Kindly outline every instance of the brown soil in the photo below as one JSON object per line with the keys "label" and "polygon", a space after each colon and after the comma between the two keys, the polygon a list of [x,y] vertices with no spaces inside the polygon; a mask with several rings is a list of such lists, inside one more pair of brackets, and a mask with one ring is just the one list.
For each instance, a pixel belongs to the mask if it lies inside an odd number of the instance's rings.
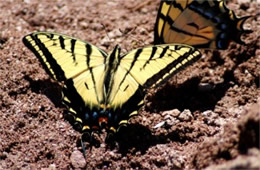
{"label": "brown soil", "polygon": [[[70,124],[63,117],[64,108],[61,104],[60,87],[48,77],[35,56],[23,45],[21,40],[24,35],[37,30],[46,31],[53,31],[81,38],[109,52],[117,43],[126,51],[152,43],[153,39],[153,29],[158,7],[159,1],[113,0],[108,1],[100,0],[86,0],[82,1],[70,0],[45,1],[35,0],[0,0],[0,169],[61,169],[88,168],[113,169],[117,168],[136,169],[187,169],[260,168],[260,157],[259,142],[260,104],[259,75],[260,71],[259,30],[259,17],[252,18],[246,23],[246,27],[250,27],[254,32],[244,38],[247,45],[243,46],[234,43],[230,44],[229,49],[222,51],[203,50],[204,57],[193,65],[175,76],[165,85],[157,89],[150,90],[146,97],[146,103],[138,116],[131,119],[131,123],[116,143],[115,147],[109,147],[104,143],[87,151],[86,159],[82,156],[80,141],[80,133],[74,130]],[[259,5],[255,0],[233,1],[227,3],[239,16],[246,15],[257,15]]]}

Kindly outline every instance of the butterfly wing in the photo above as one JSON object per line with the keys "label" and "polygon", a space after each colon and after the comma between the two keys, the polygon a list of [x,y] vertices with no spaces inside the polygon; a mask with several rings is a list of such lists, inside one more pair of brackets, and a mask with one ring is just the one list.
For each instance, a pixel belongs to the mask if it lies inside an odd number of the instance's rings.
{"label": "butterfly wing", "polygon": [[232,40],[238,43],[243,44],[241,38],[241,34],[246,33],[250,33],[251,31],[243,29],[243,24],[248,17],[237,18],[234,12],[228,9],[225,4],[223,0],[210,1],[206,0],[171,0],[167,1],[161,1],[161,2],[155,26],[155,39],[154,44],[175,43],[181,43],[190,45],[195,47],[200,48],[226,49],[230,41]]}
{"label": "butterfly wing", "polygon": [[42,64],[46,71],[50,76],[59,81],[63,81],[65,85],[64,86],[64,99],[66,103],[74,106],[74,108],[79,108],[82,110],[86,105],[90,108],[95,106],[99,107],[101,101],[103,97],[102,90],[102,86],[104,74],[104,65],[106,58],[107,54],[100,49],[88,43],[65,35],[53,33],[45,32],[35,32],[24,37],[23,40],[24,44],[35,54]]}
{"label": "butterfly wing", "polygon": [[159,85],[164,82],[174,74],[175,74],[182,69],[196,60],[200,58],[201,55],[199,51],[192,47],[187,45],[179,44],[172,44],[170,45],[159,45],[146,47],[134,50],[127,54],[121,57],[119,61],[119,67],[115,74],[116,79],[112,87],[111,93],[109,96],[109,102],[112,105],[118,105],[120,106],[133,96],[139,91],[150,87],[154,87]]}

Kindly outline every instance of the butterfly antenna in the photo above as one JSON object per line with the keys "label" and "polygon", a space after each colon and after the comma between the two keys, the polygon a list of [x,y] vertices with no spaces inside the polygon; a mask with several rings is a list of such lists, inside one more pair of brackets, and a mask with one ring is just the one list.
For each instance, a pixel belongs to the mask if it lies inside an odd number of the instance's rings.
{"label": "butterfly antenna", "polygon": [[121,31],[122,36],[125,36],[126,38],[130,36],[132,34],[129,34],[135,31],[137,27],[135,27],[129,30],[126,30],[124,31],[119,28],[120,33]]}
{"label": "butterfly antenna", "polygon": [[105,25],[102,23],[101,24],[105,31],[107,38],[108,36],[109,41],[111,41],[111,39],[108,34],[108,32]]}
{"label": "butterfly antenna", "polygon": [[[132,43],[132,48],[136,48],[136,46],[138,47],[141,41],[141,46],[145,46],[145,42],[142,40],[136,39],[133,35],[132,37],[132,32],[133,32],[135,31],[137,27],[134,27],[134,28],[130,30],[126,30],[124,31],[120,29],[119,30],[123,37],[124,37],[124,41],[126,39],[128,39],[128,37],[131,37],[132,40],[133,38]],[[127,49],[126,47],[125,49]]]}
{"label": "butterfly antenna", "polygon": [[144,7],[148,5],[154,1],[155,0],[147,0],[145,1],[144,1],[138,4],[134,5],[135,6],[131,8],[132,11],[136,11],[139,10]]}

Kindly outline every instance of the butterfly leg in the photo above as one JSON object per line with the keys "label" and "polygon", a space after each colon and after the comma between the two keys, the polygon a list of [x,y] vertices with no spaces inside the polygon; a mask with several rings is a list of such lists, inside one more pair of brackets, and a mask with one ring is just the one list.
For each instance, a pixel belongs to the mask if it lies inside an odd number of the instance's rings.
{"label": "butterfly leg", "polygon": [[83,134],[81,137],[81,144],[84,158],[86,158],[86,145],[83,139]]}
{"label": "butterfly leg", "polygon": [[89,144],[89,150],[91,150],[92,146],[96,144],[97,144],[97,142],[94,137],[94,132],[83,132],[83,134],[81,136],[81,144],[84,158],[86,155],[86,146],[85,142],[88,142]]}
{"label": "butterfly leg", "polygon": [[105,141],[106,143],[110,143],[114,141],[115,139],[116,129],[114,127],[110,127],[108,131],[107,129],[107,135]]}

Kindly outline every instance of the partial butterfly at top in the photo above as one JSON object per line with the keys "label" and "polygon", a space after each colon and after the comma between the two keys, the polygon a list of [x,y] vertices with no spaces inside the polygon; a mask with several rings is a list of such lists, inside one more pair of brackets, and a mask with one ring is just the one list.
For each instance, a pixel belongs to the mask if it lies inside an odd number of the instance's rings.
{"label": "partial butterfly at top", "polygon": [[225,4],[224,0],[162,0],[160,4],[159,10],[156,21],[155,27],[154,38],[155,36],[154,44],[176,43],[187,44],[199,48],[224,49],[228,47],[230,41],[234,41],[241,44],[245,44],[241,39],[241,35],[244,33],[249,33],[253,31],[243,29],[243,24],[250,16],[238,18],[233,11],[228,9]]}
{"label": "partial butterfly at top", "polygon": [[92,137],[93,132],[99,131],[104,127],[108,133],[107,138],[116,132],[128,123],[128,119],[136,114],[139,109],[143,104],[143,99],[145,90],[150,87],[155,87],[159,85],[186,66],[199,59],[201,55],[199,51],[190,46],[181,44],[161,45],[150,46],[133,50],[124,55],[120,55],[120,49],[117,45],[112,52],[108,54],[90,43],[79,40],[75,38],[60,34],[47,32],[35,32],[24,37],[23,42],[38,58],[46,71],[50,76],[60,82],[63,82],[63,102],[67,107],[70,114],[73,118],[75,127],[82,133],[82,138],[88,137]]}

